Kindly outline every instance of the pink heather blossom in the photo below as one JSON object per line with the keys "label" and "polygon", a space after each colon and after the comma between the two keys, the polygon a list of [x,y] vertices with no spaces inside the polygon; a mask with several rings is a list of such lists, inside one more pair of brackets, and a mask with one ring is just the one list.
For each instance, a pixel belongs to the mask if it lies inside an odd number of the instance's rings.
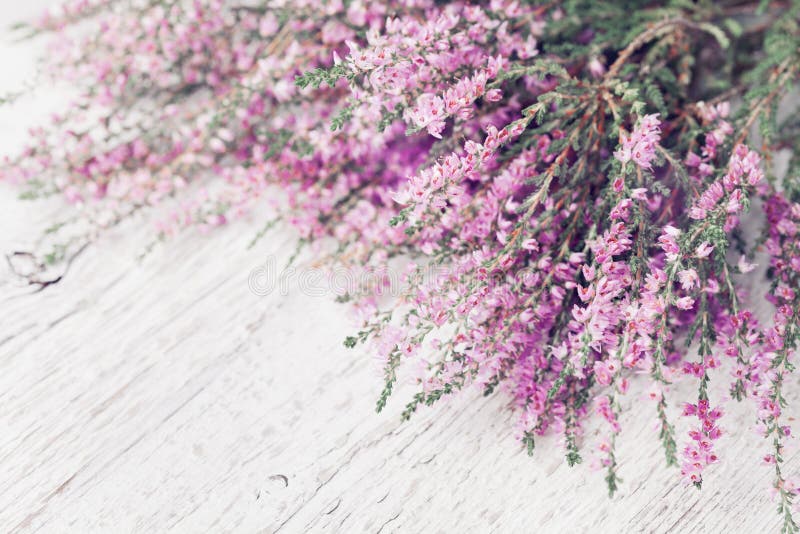
{"label": "pink heather blossom", "polygon": [[685,269],[678,272],[678,278],[682,287],[684,291],[690,290],[696,286],[699,282],[699,278],[696,271],[693,269]]}
{"label": "pink heather blossom", "polygon": [[445,126],[444,120],[446,117],[445,108],[443,99],[433,94],[424,94],[418,98],[416,106],[408,112],[408,116],[417,128],[426,128],[429,134],[438,138],[442,138],[441,133]]}
{"label": "pink heather blossom", "polygon": [[650,170],[652,167],[652,161],[655,157],[655,150],[660,140],[660,122],[657,114],[642,116],[630,136],[622,135],[620,140],[621,148],[614,153],[615,158],[624,164],[632,160],[640,167]]}
{"label": "pink heather blossom", "polygon": [[745,274],[750,272],[754,270],[757,266],[757,264],[752,264],[748,262],[745,256],[741,256],[737,263],[737,267],[740,272]]}
{"label": "pink heather blossom", "polygon": [[598,384],[606,386],[611,383],[612,375],[608,368],[604,362],[595,362],[594,367],[594,372],[596,380]]}
{"label": "pink heather blossom", "polygon": [[695,253],[698,259],[702,259],[706,258],[714,251],[714,246],[706,241],[700,244],[696,249]]}
{"label": "pink heather blossom", "polygon": [[667,260],[671,262],[676,260],[680,252],[680,248],[677,242],[677,238],[681,232],[676,228],[668,225],[664,227],[662,235],[659,237],[658,242],[661,248],[666,254]]}
{"label": "pink heather blossom", "polygon": [[605,66],[598,58],[594,57],[589,62],[588,68],[592,76],[596,78],[599,78],[603,76],[607,70]]}
{"label": "pink heather blossom", "polygon": [[[724,208],[726,213],[736,215],[742,210],[746,192],[738,186],[757,186],[763,178],[763,172],[760,168],[760,156],[743,145],[738,145],[734,150],[728,169],[728,173],[724,175],[721,182],[717,181],[712,183],[703,193],[689,212],[689,216],[694,219],[701,220],[705,219],[709,212]],[[722,203],[723,198],[727,196],[726,202]]]}

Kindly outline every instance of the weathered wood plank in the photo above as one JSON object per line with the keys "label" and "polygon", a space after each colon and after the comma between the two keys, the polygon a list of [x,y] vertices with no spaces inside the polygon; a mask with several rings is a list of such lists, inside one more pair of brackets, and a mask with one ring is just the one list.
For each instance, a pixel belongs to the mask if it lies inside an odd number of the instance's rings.
{"label": "weathered wood plank", "polygon": [[[398,425],[399,398],[380,417],[371,411],[380,384],[367,350],[346,351],[340,343],[352,326],[331,298],[306,296],[293,286],[288,295],[255,296],[248,288],[247,274],[264,261],[267,250],[285,259],[293,236],[276,232],[256,251],[245,250],[252,226],[241,223],[206,236],[182,236],[137,265],[132,240],[145,244],[147,232],[126,224],[80,257],[67,280],[39,294],[18,297],[23,290],[2,285],[3,319],[0,352],[0,462],[0,526],[13,531],[105,530],[112,527],[125,531],[177,530],[274,531],[326,530],[383,531],[449,531],[456,527],[505,531],[534,528],[657,531],[746,531],[779,524],[767,494],[769,474],[752,452],[760,439],[743,429],[751,425],[753,413],[732,404],[720,453],[725,461],[713,470],[702,493],[681,485],[675,472],[662,467],[662,455],[652,424],[653,406],[625,413],[619,447],[623,495],[608,501],[600,474],[566,466],[553,438],[540,444],[534,459],[527,458],[511,435],[511,415],[500,396],[486,400],[473,391],[422,413],[408,424]],[[2,189],[3,227],[27,220],[35,227],[35,212],[15,213],[16,199]],[[626,404],[642,403],[640,392],[631,394]]]}

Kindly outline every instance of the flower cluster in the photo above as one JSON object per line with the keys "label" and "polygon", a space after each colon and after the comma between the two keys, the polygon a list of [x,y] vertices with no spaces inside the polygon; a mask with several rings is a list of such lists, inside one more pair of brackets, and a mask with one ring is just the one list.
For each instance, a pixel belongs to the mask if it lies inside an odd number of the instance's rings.
{"label": "flower cluster", "polygon": [[689,432],[692,442],[686,446],[683,452],[683,461],[680,473],[689,481],[699,486],[702,482],[702,473],[705,467],[718,461],[717,457],[713,450],[713,442],[721,436],[721,431],[716,422],[723,415],[719,408],[710,409],[708,399],[702,399],[695,404],[687,403],[684,407],[683,416],[697,416],[699,426]]}
{"label": "flower cluster", "polygon": [[[27,199],[60,193],[79,215],[57,223],[34,255],[40,268],[28,281],[45,287],[61,278],[46,276],[134,212],[150,214],[162,242],[191,227],[206,231],[261,209],[296,229],[302,246],[313,246],[322,264],[385,272],[390,264],[405,263],[403,294],[387,303],[375,286],[336,297],[353,305],[360,327],[345,344],[367,343],[378,354],[385,380],[377,404],[382,410],[400,380],[417,386],[402,416],[470,387],[509,397],[517,412],[516,434],[531,453],[540,434],[560,434],[568,464],[581,463],[584,446],[599,450],[610,494],[620,488],[615,450],[633,380],[645,383],[667,464],[678,468],[686,482],[700,487],[718,461],[716,442],[727,430],[721,407],[728,397],[755,403],[759,432],[773,438],[774,448],[756,455],[773,465],[786,530],[796,529],[791,513],[797,485],[782,472],[784,444],[791,437],[784,396],[800,329],[800,166],[793,162],[783,181],[769,175],[765,164],[779,148],[797,148],[796,117],[778,121],[774,109],[800,74],[800,5],[783,3],[752,24],[741,22],[763,2],[641,3],[636,11],[615,2],[411,1],[336,0],[322,6],[306,1],[148,0],[123,6],[104,0],[71,0],[29,31],[57,36],[44,77],[73,84],[78,96],[45,126],[34,129],[23,151],[5,159],[0,178],[20,184]],[[762,297],[745,291],[761,273],[751,262],[755,253],[767,254],[774,317],[759,324],[752,304]],[[746,231],[742,221],[752,206],[769,220],[761,237]],[[680,380],[697,387],[697,396],[674,399],[671,384]],[[604,430],[597,445],[585,428],[598,422]],[[715,390],[713,377],[725,377],[726,391]],[[760,124],[760,141],[753,145],[748,134]]]}
{"label": "flower cluster", "polygon": [[660,122],[657,114],[643,116],[637,123],[636,127],[630,136],[621,136],[620,148],[614,154],[615,158],[624,164],[632,160],[636,165],[649,170],[653,167],[651,163],[655,157],[655,152],[660,139]]}

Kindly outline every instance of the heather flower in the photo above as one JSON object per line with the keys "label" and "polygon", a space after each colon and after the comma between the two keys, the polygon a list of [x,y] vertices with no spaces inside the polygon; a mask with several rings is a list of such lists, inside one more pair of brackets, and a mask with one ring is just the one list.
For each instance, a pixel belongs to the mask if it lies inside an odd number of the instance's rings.
{"label": "heather flower", "polygon": [[445,104],[442,98],[432,94],[424,94],[418,98],[416,106],[408,111],[408,116],[417,128],[425,128],[430,135],[441,139],[441,133],[445,126],[444,120],[447,116],[445,112]]}
{"label": "heather flower", "polygon": [[614,153],[615,158],[624,164],[632,160],[640,167],[650,170],[652,167],[651,163],[655,156],[655,151],[660,139],[660,122],[657,114],[642,116],[637,123],[636,127],[629,136],[621,135],[621,148]]}
{"label": "heather flower", "polygon": [[665,253],[668,261],[675,261],[680,253],[680,248],[677,242],[677,238],[680,234],[680,230],[671,226],[667,226],[663,228],[663,232],[658,241],[661,248]]}
{"label": "heather flower", "polygon": [[756,264],[752,264],[748,262],[745,256],[741,256],[737,263],[737,267],[740,272],[745,274],[750,272],[754,270],[757,266]]}
{"label": "heather flower", "polygon": [[678,272],[678,278],[682,287],[684,291],[690,290],[696,286],[699,282],[699,278],[697,272],[693,269],[685,269]]}
{"label": "heather flower", "polygon": [[703,259],[708,257],[714,249],[714,246],[705,241],[699,245],[696,249],[695,253],[698,259]]}

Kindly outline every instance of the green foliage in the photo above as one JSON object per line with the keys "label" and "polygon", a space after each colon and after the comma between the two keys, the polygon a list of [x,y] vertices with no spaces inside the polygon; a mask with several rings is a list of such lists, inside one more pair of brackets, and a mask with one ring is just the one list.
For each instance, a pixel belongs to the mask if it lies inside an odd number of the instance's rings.
{"label": "green foliage", "polygon": [[523,445],[526,449],[528,456],[532,457],[534,455],[535,447],[535,443],[534,434],[529,431],[525,431],[522,440]]}
{"label": "green foliage", "polygon": [[334,87],[340,78],[345,78],[352,81],[355,77],[355,73],[347,67],[345,63],[341,63],[328,68],[317,68],[299,75],[295,79],[295,85],[302,89],[309,87],[317,89],[324,84],[330,87]]}
{"label": "green foliage", "polygon": [[336,116],[332,119],[330,127],[331,131],[336,131],[342,129],[345,123],[349,121],[352,117],[353,111],[358,108],[358,104],[352,104],[341,109]]}
{"label": "green foliage", "polygon": [[385,385],[376,403],[376,412],[380,413],[384,408],[391,394],[397,379],[397,369],[400,363],[400,352],[396,348],[390,355],[385,367]]}

